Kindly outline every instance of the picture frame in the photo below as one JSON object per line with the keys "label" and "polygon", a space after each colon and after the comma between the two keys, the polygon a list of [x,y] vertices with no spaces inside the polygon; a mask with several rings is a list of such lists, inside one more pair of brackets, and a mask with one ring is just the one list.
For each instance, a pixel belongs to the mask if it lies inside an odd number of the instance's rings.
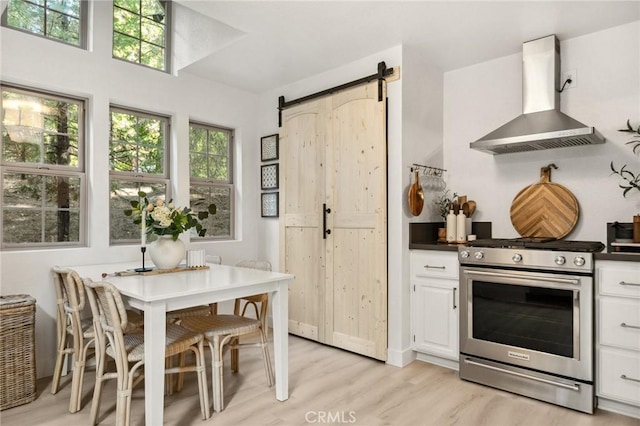
{"label": "picture frame", "polygon": [[261,194],[261,216],[266,218],[269,217],[279,217],[279,192],[267,192]]}
{"label": "picture frame", "polygon": [[261,190],[271,190],[278,189],[279,185],[279,164],[270,164],[261,166]]}
{"label": "picture frame", "polygon": [[280,135],[276,134],[261,137],[261,161],[273,161],[279,159],[279,136]]}

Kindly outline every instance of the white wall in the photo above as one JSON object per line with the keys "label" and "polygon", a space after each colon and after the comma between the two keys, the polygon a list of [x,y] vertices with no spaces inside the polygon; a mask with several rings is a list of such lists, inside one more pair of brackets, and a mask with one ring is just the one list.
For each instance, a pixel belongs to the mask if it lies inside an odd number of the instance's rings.
{"label": "white wall", "polygon": [[[413,180],[410,167],[414,163],[443,168],[443,115],[442,111],[443,93],[443,72],[428,62],[419,51],[411,46],[403,46],[403,109],[402,122],[403,132],[402,161],[400,165],[400,187],[395,187],[388,203],[402,206],[401,222],[396,225],[401,227],[395,230],[390,226],[389,233],[397,232],[402,234],[402,251],[396,254],[397,260],[400,264],[402,273],[402,303],[403,311],[401,327],[396,330],[402,333],[396,336],[390,335],[390,341],[396,341],[403,350],[402,364],[396,363],[396,365],[405,365],[415,358],[415,352],[411,350],[410,301],[409,248],[409,222],[424,222],[441,220],[435,209],[433,201],[437,193],[428,188],[424,179],[422,181],[425,199],[423,210],[418,217],[412,216],[408,208],[408,190]],[[442,177],[447,178],[446,174]]]}
{"label": "white wall", "polygon": [[178,205],[188,204],[188,119],[229,127],[236,130],[235,156],[237,167],[235,171],[237,213],[236,217],[237,231],[236,241],[193,244],[222,256],[224,263],[232,264],[241,259],[254,257],[258,254],[256,232],[259,215],[258,192],[259,137],[255,124],[257,96],[185,74],[176,76],[111,59],[111,4],[107,2],[94,2],[93,22],[95,26],[90,51],[83,50],[5,28],[0,28],[2,65],[0,78],[6,82],[88,98],[88,140],[87,150],[89,247],[59,250],[4,251],[0,253],[0,294],[28,293],[37,299],[36,338],[38,377],[51,375],[55,358],[55,297],[50,270],[53,265],[73,265],[136,260],[140,258],[139,246],[109,246],[108,223],[108,168],[109,104],[113,103],[172,116],[171,168],[174,199]]}
{"label": "white wall", "polygon": [[636,173],[640,172],[640,160],[624,142],[630,140],[630,135],[616,131],[623,128],[628,118],[637,127],[640,123],[640,21],[568,40],[561,40],[561,58],[562,70],[576,70],[577,86],[561,93],[561,110],[572,117],[599,130],[607,139],[606,144],[494,156],[469,149],[469,143],[478,139],[521,113],[521,53],[445,73],[444,128],[444,165],[449,171],[451,189],[477,201],[478,207],[474,220],[492,221],[494,237],[518,237],[510,221],[509,211],[512,200],[521,189],[539,180],[540,168],[554,162],[560,169],[552,171],[552,180],[568,188],[577,198],[580,208],[580,217],[576,227],[567,239],[606,241],[606,223],[615,221],[632,222],[632,216],[640,211],[640,192],[636,191],[623,198],[616,176],[611,176],[609,165],[612,160],[618,167],[626,163]]}

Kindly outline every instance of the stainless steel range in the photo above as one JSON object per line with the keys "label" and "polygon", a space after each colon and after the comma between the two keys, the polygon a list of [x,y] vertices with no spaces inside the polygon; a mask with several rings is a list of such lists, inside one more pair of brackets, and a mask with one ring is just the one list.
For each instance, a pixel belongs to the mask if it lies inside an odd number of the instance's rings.
{"label": "stainless steel range", "polygon": [[599,242],[570,241],[547,239],[493,239],[470,242],[467,247],[459,247],[460,275],[460,378],[593,414],[595,406],[594,399],[593,297],[594,273],[593,253],[601,251],[605,245]]}

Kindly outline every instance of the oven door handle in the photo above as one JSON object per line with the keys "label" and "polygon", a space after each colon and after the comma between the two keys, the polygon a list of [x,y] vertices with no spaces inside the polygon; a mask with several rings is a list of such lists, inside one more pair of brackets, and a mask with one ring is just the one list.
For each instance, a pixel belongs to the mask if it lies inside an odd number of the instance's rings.
{"label": "oven door handle", "polygon": [[[489,277],[502,278],[507,278],[523,280],[530,280],[533,278],[528,278],[523,276],[512,274],[496,272],[492,272],[480,271],[475,270],[473,271],[465,271],[466,274],[471,275],[481,275]],[[580,279],[563,278],[540,276],[536,276],[534,279],[537,281],[552,282],[565,284],[580,285]]]}
{"label": "oven door handle", "polygon": [[516,376],[540,382],[551,385],[568,389],[575,391],[581,390],[578,384],[571,385],[553,381],[529,375],[500,368],[476,362],[468,359],[464,359],[464,363],[500,372],[507,374]]}

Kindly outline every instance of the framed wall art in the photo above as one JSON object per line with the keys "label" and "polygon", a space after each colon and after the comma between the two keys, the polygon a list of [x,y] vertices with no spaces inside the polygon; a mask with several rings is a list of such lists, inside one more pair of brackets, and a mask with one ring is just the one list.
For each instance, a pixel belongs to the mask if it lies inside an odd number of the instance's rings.
{"label": "framed wall art", "polygon": [[261,165],[261,190],[271,190],[278,189],[279,183],[279,164]]}
{"label": "framed wall art", "polygon": [[273,135],[265,136],[261,138],[261,161],[269,161],[278,160],[279,156],[279,135],[274,133]]}
{"label": "framed wall art", "polygon": [[278,205],[279,203],[278,192],[271,192],[267,193],[261,193],[261,203],[262,217],[278,217]]}

